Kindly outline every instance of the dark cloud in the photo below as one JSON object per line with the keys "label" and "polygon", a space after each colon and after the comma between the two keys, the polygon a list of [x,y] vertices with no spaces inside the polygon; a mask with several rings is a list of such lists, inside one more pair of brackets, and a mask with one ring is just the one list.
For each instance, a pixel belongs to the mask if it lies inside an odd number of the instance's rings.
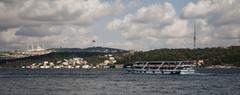
{"label": "dark cloud", "polygon": [[37,26],[39,27],[23,27],[17,31],[16,30],[16,35],[28,36],[35,37],[42,37],[47,36],[56,35],[60,34],[61,31],[57,31],[54,27],[40,26],[41,27]]}
{"label": "dark cloud", "polygon": [[84,0],[2,0],[0,6],[0,18],[0,26],[2,30],[5,28],[20,27],[24,27],[36,25],[40,26],[44,24],[45,25],[60,25],[67,24],[78,25],[89,26],[99,20],[102,16],[112,15],[118,12],[121,4],[112,5],[108,2],[102,2],[98,0],[88,0],[90,1]]}

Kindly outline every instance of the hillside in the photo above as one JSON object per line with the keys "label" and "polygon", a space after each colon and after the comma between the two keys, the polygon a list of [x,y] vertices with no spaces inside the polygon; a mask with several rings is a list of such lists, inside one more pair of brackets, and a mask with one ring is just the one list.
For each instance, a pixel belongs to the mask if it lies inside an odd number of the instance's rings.
{"label": "hillside", "polygon": [[49,54],[38,56],[32,56],[30,57],[11,60],[0,60],[0,65],[6,67],[18,67],[22,65],[27,65],[31,63],[37,63],[42,62],[46,60],[55,62],[56,61],[66,59],[68,58],[79,57],[83,58],[92,64],[96,64],[101,62],[104,60],[102,56],[106,55],[107,54],[113,54],[117,59],[117,63],[121,63],[127,65],[127,64],[131,64],[131,62],[138,61],[157,61],[161,60],[163,61],[170,60],[174,61],[175,60],[204,60],[204,65],[202,66],[221,65],[227,65],[240,66],[240,47],[238,46],[231,46],[233,47],[223,48],[218,47],[214,48],[209,48],[187,49],[158,49],[142,52],[144,51],[134,52],[129,52],[124,50],[118,49],[108,48],[98,47],[94,47],[83,49],[75,49],[77,48],[69,49],[63,48],[59,49],[55,49],[56,51]]}
{"label": "hillside", "polygon": [[204,66],[217,65],[229,65],[240,66],[240,47],[238,46],[231,46],[233,47],[223,48],[219,48],[221,47],[215,48],[207,48],[189,49],[160,49],[152,50],[144,52],[134,52],[136,53],[126,55],[121,58],[122,59],[118,61],[121,63],[126,63],[143,60],[146,61],[152,60],[153,61],[163,60],[162,61],[170,60],[174,61],[175,60],[204,60],[205,63]]}
{"label": "hillside", "polygon": [[103,56],[106,54],[112,53],[111,54],[115,53],[119,53],[128,52],[125,50],[112,48],[102,47],[90,47],[88,48],[83,48],[85,49],[77,48],[60,48],[48,49],[52,51],[51,53],[42,55],[26,57],[23,58],[7,59],[6,60],[2,59],[0,61],[0,66],[5,67],[19,67],[24,65],[28,65],[34,63],[39,63],[45,61],[50,61],[52,62],[61,61],[64,59],[66,59],[78,57],[86,59],[89,62],[93,64],[94,64],[104,61],[98,56]]}
{"label": "hillside", "polygon": [[64,59],[72,58],[76,57],[87,58],[95,56],[102,56],[106,53],[89,52],[52,52],[52,53],[44,55],[37,56],[33,56],[29,57],[16,59],[10,60],[0,60],[1,66],[4,67],[19,67],[23,65],[28,65],[34,63],[39,63],[47,60],[48,61],[57,62],[55,61],[60,61]]}

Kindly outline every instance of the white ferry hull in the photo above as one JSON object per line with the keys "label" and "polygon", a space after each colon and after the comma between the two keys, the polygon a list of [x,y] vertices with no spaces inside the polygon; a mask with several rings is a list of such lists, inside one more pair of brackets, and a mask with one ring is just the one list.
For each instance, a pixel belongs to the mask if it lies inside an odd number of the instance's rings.
{"label": "white ferry hull", "polygon": [[181,70],[180,74],[195,74],[195,70],[193,69],[189,70]]}
{"label": "white ferry hull", "polygon": [[163,71],[157,70],[146,70],[148,71],[140,70],[128,70],[128,72],[134,73],[139,74],[137,73],[142,74],[167,74],[165,75],[178,74],[185,75],[190,74],[194,74],[195,72],[195,70],[176,70],[178,71],[170,70],[161,70]]}

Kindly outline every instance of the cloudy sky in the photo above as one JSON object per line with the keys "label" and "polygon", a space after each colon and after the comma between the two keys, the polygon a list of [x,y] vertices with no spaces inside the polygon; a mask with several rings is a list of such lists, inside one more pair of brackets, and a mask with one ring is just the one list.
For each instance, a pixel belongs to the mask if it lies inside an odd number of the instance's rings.
{"label": "cloudy sky", "polygon": [[25,49],[32,45],[40,45],[46,48],[54,48],[58,47],[71,48],[83,48],[93,46],[92,40],[96,40],[97,46],[112,47],[116,48],[140,50],[148,50],[162,48],[193,48],[193,37],[194,25],[196,26],[197,40],[197,47],[203,48],[208,47],[224,46],[239,45],[240,41],[240,0],[0,0],[0,50],[6,50]]}

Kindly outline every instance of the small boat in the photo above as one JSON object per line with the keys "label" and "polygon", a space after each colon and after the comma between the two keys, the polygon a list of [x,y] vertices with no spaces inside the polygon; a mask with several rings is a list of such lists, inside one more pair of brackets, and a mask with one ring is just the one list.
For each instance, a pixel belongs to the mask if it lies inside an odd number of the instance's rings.
{"label": "small boat", "polygon": [[194,61],[138,61],[136,62],[131,66],[127,68],[127,71],[132,73],[136,73],[151,74],[193,74],[195,73],[195,69],[196,65]]}

